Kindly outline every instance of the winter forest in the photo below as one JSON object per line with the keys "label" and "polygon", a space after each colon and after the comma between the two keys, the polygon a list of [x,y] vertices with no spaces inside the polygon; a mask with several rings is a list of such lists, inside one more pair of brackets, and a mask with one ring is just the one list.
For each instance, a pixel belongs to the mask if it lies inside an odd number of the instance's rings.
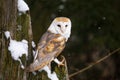
{"label": "winter forest", "polygon": [[[9,1],[4,0],[0,0],[0,80],[120,80],[120,22],[120,0],[7,0]],[[53,28],[56,24],[57,28]],[[65,24],[65,28],[61,27]]]}

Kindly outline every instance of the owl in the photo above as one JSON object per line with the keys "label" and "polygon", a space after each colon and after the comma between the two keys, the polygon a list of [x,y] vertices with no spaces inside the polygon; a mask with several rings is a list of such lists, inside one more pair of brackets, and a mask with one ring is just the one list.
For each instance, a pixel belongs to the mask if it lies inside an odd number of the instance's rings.
{"label": "owl", "polygon": [[37,46],[36,53],[36,55],[35,55],[33,63],[29,64],[31,65],[27,67],[26,70],[26,71],[31,72],[38,70],[40,70],[45,66],[50,64],[52,60],[53,61],[55,61],[55,62],[59,64],[57,65],[65,65],[63,64],[64,60],[61,61],[61,62],[57,59],[58,55],[62,52],[65,47],[65,45],[67,41],[70,36],[71,32],[71,22],[69,18],[65,17],[58,17],[56,18],[55,18],[51,24],[48,29],[43,35],[40,40]]}

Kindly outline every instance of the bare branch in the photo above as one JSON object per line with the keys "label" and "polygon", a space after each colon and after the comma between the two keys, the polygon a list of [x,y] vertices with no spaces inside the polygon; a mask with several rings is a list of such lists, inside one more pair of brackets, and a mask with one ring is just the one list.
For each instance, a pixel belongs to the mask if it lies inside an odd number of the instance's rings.
{"label": "bare branch", "polygon": [[120,51],[120,48],[117,49],[110,53],[107,54],[109,55],[107,55],[93,63],[86,67],[76,72],[69,75],[69,79],[70,78],[74,76],[87,70],[99,63],[103,61],[109,57],[113,54],[119,51]]}

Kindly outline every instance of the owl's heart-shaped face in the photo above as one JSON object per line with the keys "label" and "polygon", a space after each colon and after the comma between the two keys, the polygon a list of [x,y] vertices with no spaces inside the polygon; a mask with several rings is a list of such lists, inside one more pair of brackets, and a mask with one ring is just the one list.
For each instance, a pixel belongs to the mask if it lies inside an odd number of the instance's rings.
{"label": "owl's heart-shaped face", "polygon": [[69,28],[67,27],[69,27],[68,24],[69,26],[68,22],[56,22],[54,26],[55,26],[55,29],[58,33],[63,34],[67,33],[67,32]]}
{"label": "owl's heart-shaped face", "polygon": [[63,36],[67,39],[66,40],[70,37],[71,31],[71,22],[69,18],[63,17],[59,17],[55,18],[48,29],[50,31],[53,33],[62,35]]}

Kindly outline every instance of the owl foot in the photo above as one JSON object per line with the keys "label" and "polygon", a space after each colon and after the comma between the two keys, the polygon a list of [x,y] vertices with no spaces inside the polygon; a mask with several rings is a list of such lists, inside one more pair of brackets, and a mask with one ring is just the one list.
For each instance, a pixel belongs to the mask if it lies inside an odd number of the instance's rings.
{"label": "owl foot", "polygon": [[66,65],[64,64],[65,60],[65,57],[61,55],[62,61],[60,61],[60,64],[59,62],[58,67]]}
{"label": "owl foot", "polygon": [[54,59],[54,63],[55,61],[58,65],[58,67],[66,65],[64,64],[65,60],[64,56],[60,56],[62,57],[62,61],[60,61],[56,58]]}

